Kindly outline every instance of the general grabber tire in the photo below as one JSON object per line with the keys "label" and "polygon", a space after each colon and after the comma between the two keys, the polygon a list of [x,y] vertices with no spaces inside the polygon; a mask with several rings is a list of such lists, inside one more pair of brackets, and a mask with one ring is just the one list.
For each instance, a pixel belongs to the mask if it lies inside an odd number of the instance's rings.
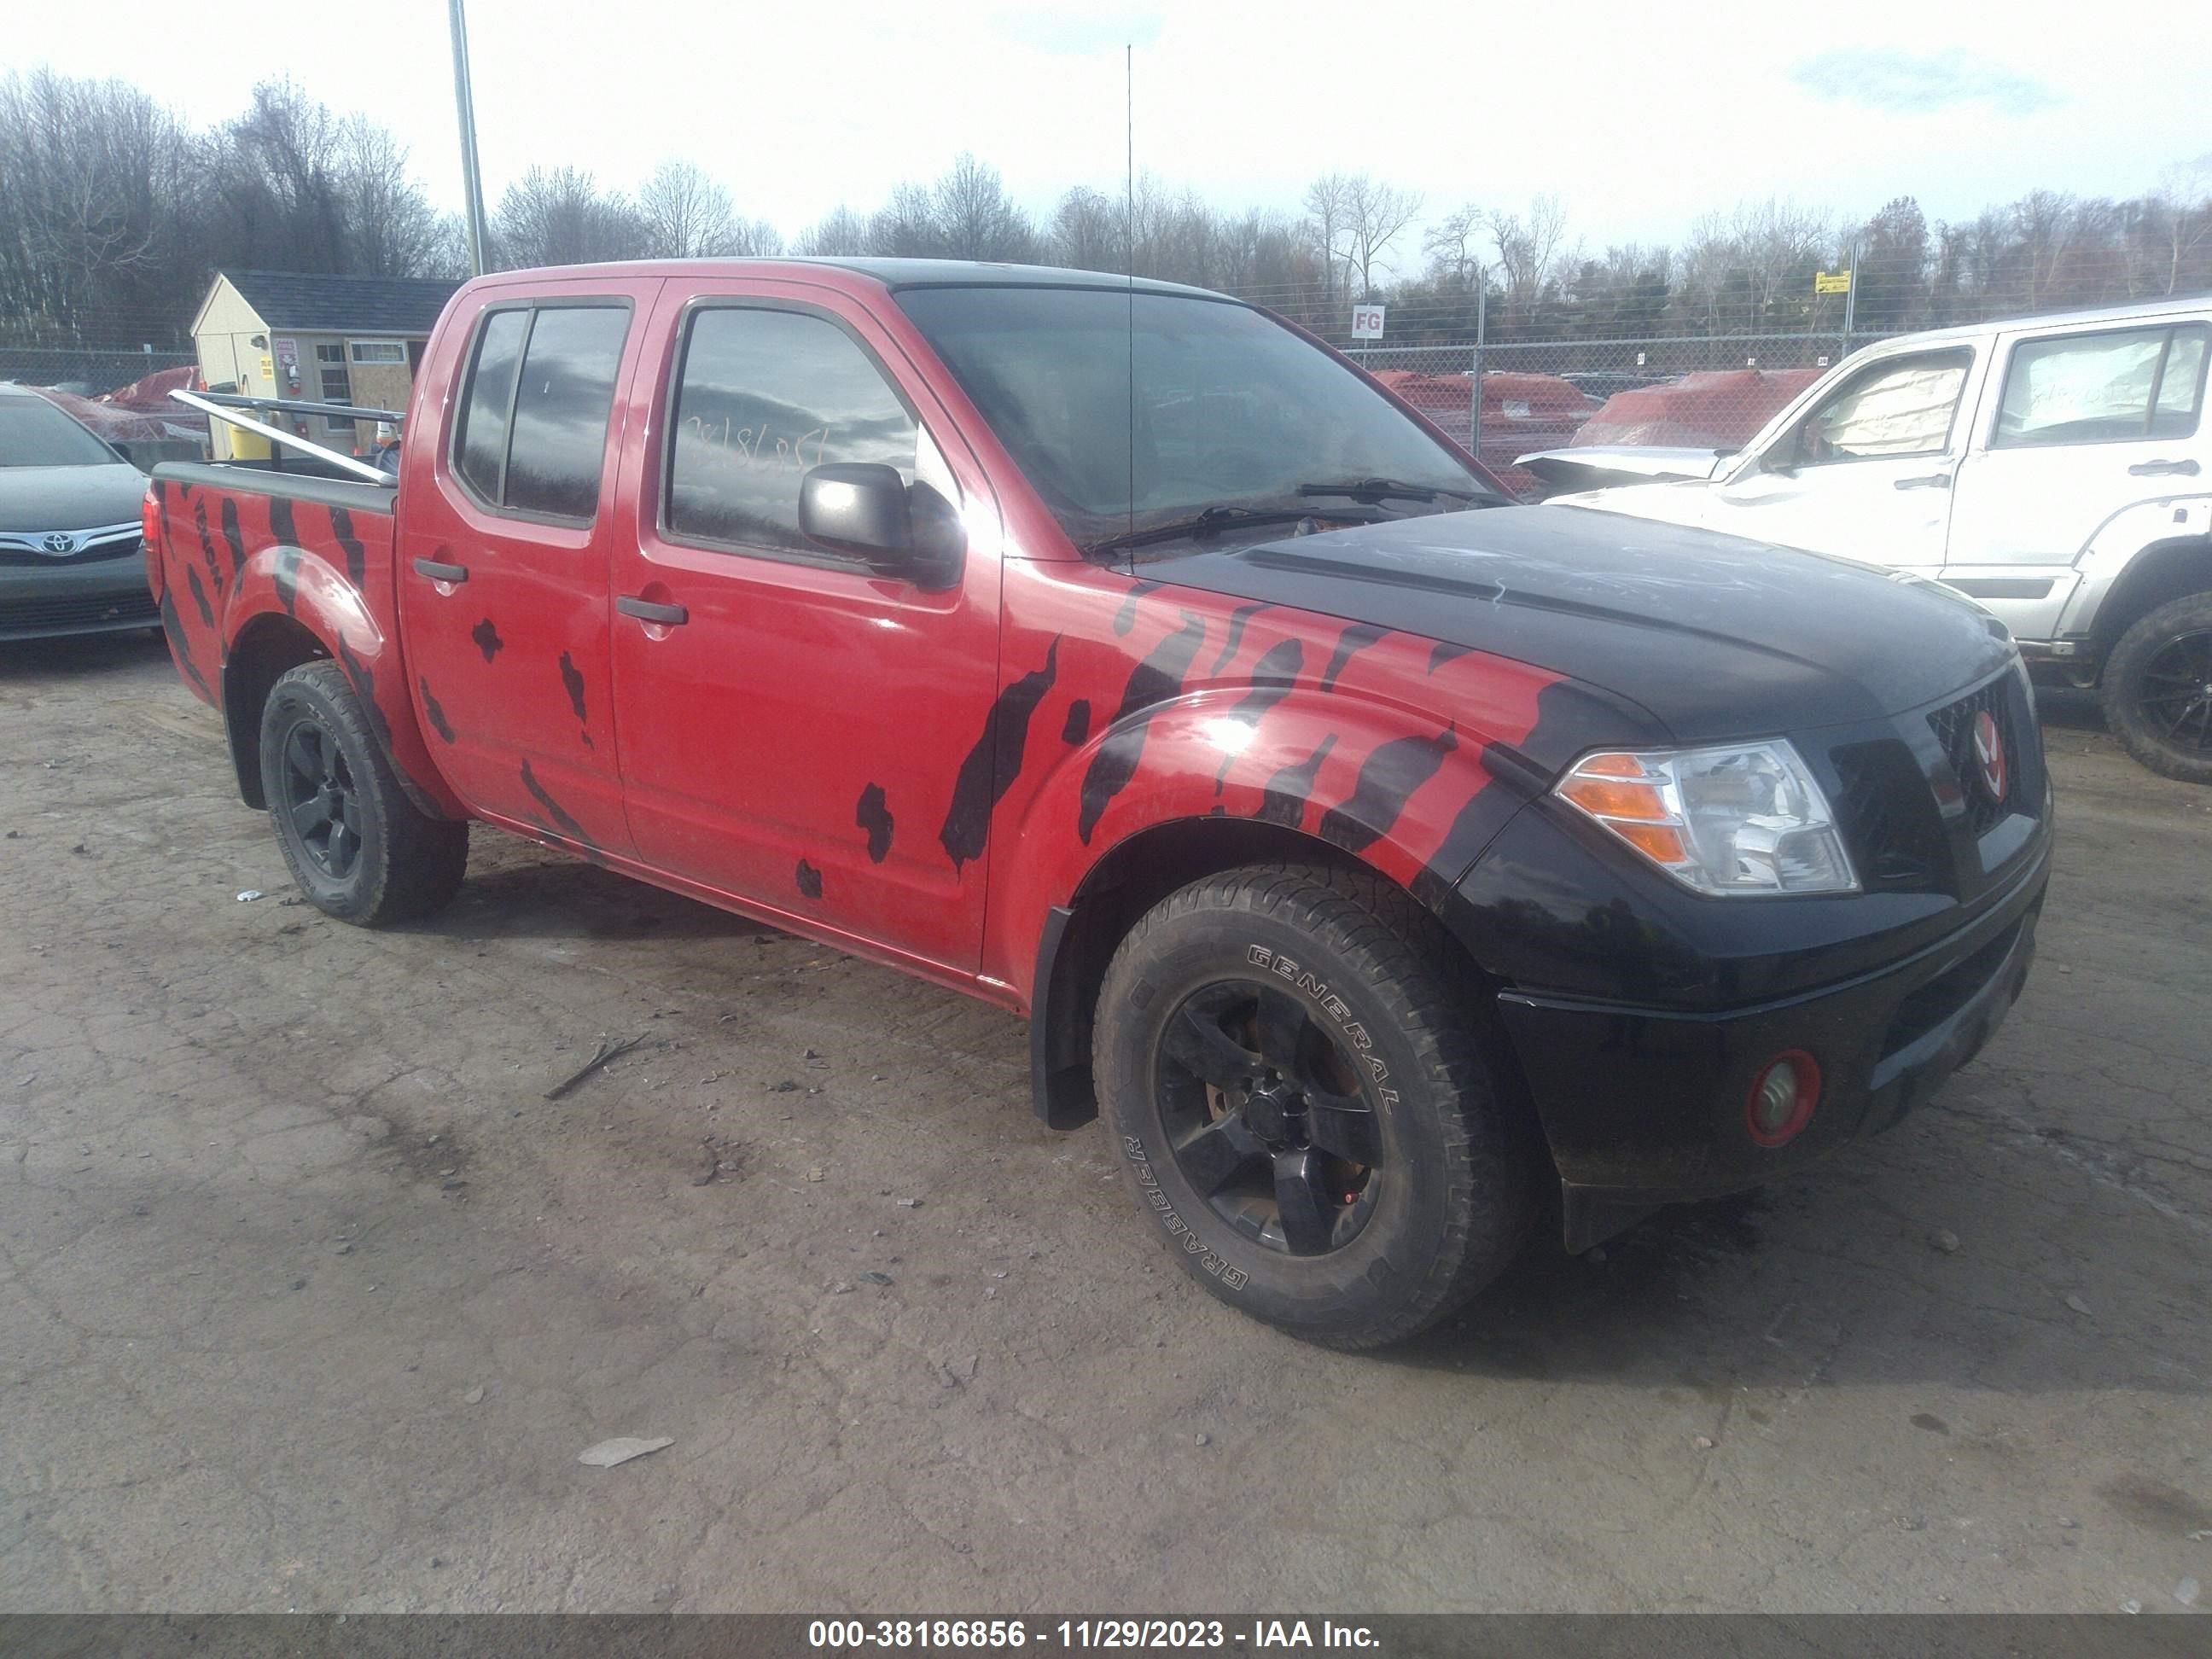
{"label": "general grabber tire", "polygon": [[259,747],[263,787],[278,842],[299,888],[319,909],[340,920],[371,927],[428,916],[448,902],[462,882],[467,858],[468,825],[428,817],[405,795],[343,671],[331,661],[318,661],[291,669],[276,680],[263,708]]}
{"label": "general grabber tire", "polygon": [[2171,601],[2147,613],[2122,635],[2104,666],[2102,702],[2108,724],[2134,759],[2158,774],[2187,782],[2212,784],[2212,592],[2199,592]]}
{"label": "general grabber tire", "polygon": [[1304,1339],[1349,1350],[1408,1338],[1457,1308],[1507,1266],[1525,1236],[1537,1193],[1528,1136],[1486,1064],[1476,1026],[1476,988],[1455,966],[1438,926],[1403,892],[1373,875],[1322,866],[1269,865],[1213,875],[1169,896],[1137,922],[1110,961],[1095,1019],[1093,1066],[1115,1147],[1138,1202],[1187,1271],[1221,1300]]}

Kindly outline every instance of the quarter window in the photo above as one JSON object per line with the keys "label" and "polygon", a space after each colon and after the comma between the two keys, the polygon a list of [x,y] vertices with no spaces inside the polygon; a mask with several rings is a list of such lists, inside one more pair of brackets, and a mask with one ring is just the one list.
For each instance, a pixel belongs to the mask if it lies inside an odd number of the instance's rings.
{"label": "quarter window", "polygon": [[594,304],[495,312],[488,315],[480,332],[455,444],[454,468],[465,483],[489,505],[523,514],[587,521],[596,512],[612,396],[630,315],[626,307]]}
{"label": "quarter window", "polygon": [[2024,341],[2013,349],[1992,447],[2112,442],[2187,436],[2196,429],[2202,400],[2207,331],[2200,325],[2137,329]]}
{"label": "quarter window", "polygon": [[819,316],[780,310],[714,307],[696,312],[689,326],[678,379],[665,508],[667,529],[674,535],[784,550],[819,553],[798,529],[800,478],[808,469],[830,461],[890,465],[911,485],[915,480],[920,440],[917,422],[866,350],[838,325]]}
{"label": "quarter window", "polygon": [[1790,463],[1799,466],[1942,453],[1946,447],[1971,359],[1971,352],[1960,350],[1912,356],[1875,366],[1850,380],[1801,421],[1789,442]]}

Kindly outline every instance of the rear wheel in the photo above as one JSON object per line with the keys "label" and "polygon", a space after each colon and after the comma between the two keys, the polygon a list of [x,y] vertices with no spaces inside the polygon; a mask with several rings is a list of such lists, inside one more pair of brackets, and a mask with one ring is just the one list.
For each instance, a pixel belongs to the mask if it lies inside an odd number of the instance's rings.
{"label": "rear wheel", "polygon": [[365,926],[380,926],[431,915],[451,900],[465,875],[468,825],[424,815],[403,792],[350,685],[337,664],[320,660],[292,669],[276,680],[263,708],[260,745],[263,785],[276,835],[295,881],[313,904],[335,918]]}
{"label": "rear wheel", "polygon": [[1186,1269],[1213,1295],[1297,1335],[1336,1347],[1368,1347],[1411,1336],[1471,1297],[1512,1259],[1534,1209],[1534,1182],[1523,1134],[1498,1092],[1471,1029],[1471,988],[1458,981],[1435,922],[1397,890],[1370,875],[1324,867],[1269,866],[1215,875],[1169,896],[1138,923],[1117,951],[1101,988],[1093,1070],[1133,1192]]}
{"label": "rear wheel", "polygon": [[2185,781],[2212,784],[2212,593],[2197,593],[2170,602],[2143,616],[2121,636],[2104,666],[2103,705],[2108,724],[2133,757],[2155,772]]}

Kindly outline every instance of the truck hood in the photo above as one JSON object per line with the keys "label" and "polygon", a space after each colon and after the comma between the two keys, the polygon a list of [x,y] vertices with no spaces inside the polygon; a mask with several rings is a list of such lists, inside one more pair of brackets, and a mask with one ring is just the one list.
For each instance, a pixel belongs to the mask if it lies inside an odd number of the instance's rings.
{"label": "truck hood", "polygon": [[0,531],[16,532],[80,530],[137,522],[147,484],[146,476],[128,464],[27,467],[0,467]]}
{"label": "truck hood", "polygon": [[[2004,665],[2014,649],[2002,626],[1974,604],[1938,585],[1838,559],[1583,508],[1544,504],[1416,518],[1164,560],[1146,568],[1147,577],[1226,596],[1296,607],[1528,663],[1607,695],[1620,735],[1589,737],[1590,721],[1577,720],[1577,743],[1702,742],[1780,734],[1886,718],[1961,690]],[[1529,760],[1554,767],[1572,755],[1529,754]]]}

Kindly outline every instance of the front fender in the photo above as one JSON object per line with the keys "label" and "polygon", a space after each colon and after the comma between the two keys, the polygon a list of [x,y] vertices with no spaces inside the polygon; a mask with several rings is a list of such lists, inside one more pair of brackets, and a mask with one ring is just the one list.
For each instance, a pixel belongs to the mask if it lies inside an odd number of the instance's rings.
{"label": "front fender", "polygon": [[1170,822],[1213,818],[1244,819],[1298,832],[1359,858],[1433,907],[1526,799],[1512,777],[1491,763],[1490,743],[1518,741],[1534,721],[1539,677],[1529,678],[1526,725],[1492,733],[1382,700],[1302,685],[1254,712],[1251,690],[1217,686],[1139,710],[1053,758],[1015,823],[998,826],[1000,848],[1020,850],[995,866],[986,970],[1021,988],[1032,986],[1033,957],[1050,908],[1068,905],[1090,872],[1130,838]]}

